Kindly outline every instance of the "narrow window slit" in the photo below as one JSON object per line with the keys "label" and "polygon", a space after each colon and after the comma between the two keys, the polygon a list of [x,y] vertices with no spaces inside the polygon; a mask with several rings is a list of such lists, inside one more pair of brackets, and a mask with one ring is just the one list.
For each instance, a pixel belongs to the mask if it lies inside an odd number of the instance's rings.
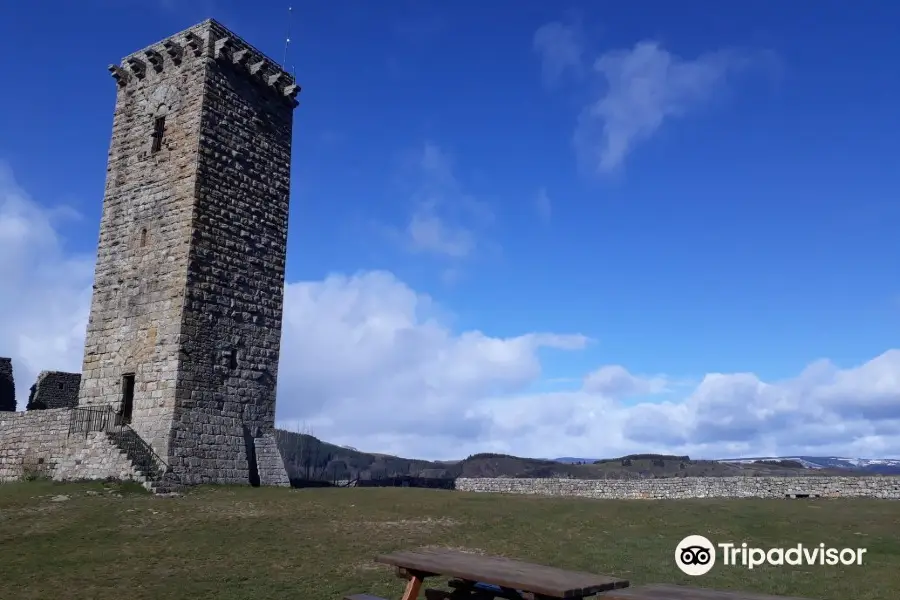
{"label": "narrow window slit", "polygon": [[152,137],[151,153],[155,153],[161,150],[165,131],[165,116],[155,118],[154,123],[154,127]]}

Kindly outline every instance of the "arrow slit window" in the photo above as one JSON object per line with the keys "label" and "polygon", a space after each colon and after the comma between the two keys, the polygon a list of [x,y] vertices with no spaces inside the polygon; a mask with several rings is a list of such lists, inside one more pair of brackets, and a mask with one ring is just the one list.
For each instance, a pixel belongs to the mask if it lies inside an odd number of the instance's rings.
{"label": "arrow slit window", "polygon": [[154,119],[152,138],[151,153],[155,153],[160,151],[162,147],[162,144],[165,132],[165,116],[159,116]]}

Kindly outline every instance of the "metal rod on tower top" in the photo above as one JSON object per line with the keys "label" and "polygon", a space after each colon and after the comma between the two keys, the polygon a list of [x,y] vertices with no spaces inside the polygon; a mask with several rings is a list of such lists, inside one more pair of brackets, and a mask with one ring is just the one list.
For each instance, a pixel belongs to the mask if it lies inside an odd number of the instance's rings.
{"label": "metal rod on tower top", "polygon": [[282,67],[286,69],[287,67],[287,58],[288,48],[290,43],[292,7],[288,6],[287,32],[285,41],[284,54],[282,63]]}

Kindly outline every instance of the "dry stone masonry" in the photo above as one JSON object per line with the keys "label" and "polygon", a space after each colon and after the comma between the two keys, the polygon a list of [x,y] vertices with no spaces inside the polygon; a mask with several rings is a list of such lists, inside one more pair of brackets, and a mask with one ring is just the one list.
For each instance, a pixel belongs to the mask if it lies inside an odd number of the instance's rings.
{"label": "dry stone masonry", "polygon": [[15,390],[11,358],[0,357],[0,412],[11,411],[16,411],[16,406]]}
{"label": "dry stone masonry", "polygon": [[81,375],[77,373],[69,373],[54,371],[43,371],[39,374],[36,383],[31,387],[27,410],[62,408],[72,408],[78,405],[78,398]]}
{"label": "dry stone masonry", "polygon": [[799,477],[713,477],[619,480],[536,479],[524,478],[460,478],[456,480],[456,489],[462,491],[583,497],[599,499],[677,499],[700,498],[782,498],[795,496],[824,497],[859,497],[900,499],[900,477],[866,477],[805,476]]}
{"label": "dry stone masonry", "polygon": [[[215,21],[210,19],[124,58],[121,64],[108,67],[117,89],[92,300],[76,409],[70,409],[88,429],[73,436],[67,427],[72,416],[54,409],[15,414],[0,423],[0,456],[5,474],[21,472],[24,459],[37,454],[55,478],[128,472],[116,447],[126,445],[131,456],[154,454],[180,483],[256,483],[281,485],[288,479],[277,446],[268,442],[273,433],[283,305],[293,113],[299,88],[293,77],[266,56]],[[41,375],[33,397],[50,406],[71,405],[70,396],[49,394],[50,375]],[[105,437],[91,434],[95,416],[110,409],[119,432]],[[9,364],[0,361],[0,381]]]}
{"label": "dry stone masonry", "polygon": [[[289,197],[292,124],[298,86],[278,65],[215,21],[209,20],[125,58],[121,65],[110,67],[118,88],[90,321],[88,325],[80,397],[80,405],[112,405],[131,415],[131,425],[186,483],[248,483],[254,476],[252,440],[273,431],[281,329]],[[133,399],[126,400],[122,389],[133,384]]]}
{"label": "dry stone masonry", "polygon": [[122,481],[130,480],[140,482],[150,489],[149,481],[136,469],[125,453],[116,447],[104,432],[90,432],[84,436],[70,436],[67,450],[53,472],[53,478],[57,480],[71,480],[114,479]]}
{"label": "dry stone masonry", "polygon": [[56,466],[65,454],[70,411],[65,409],[40,411],[0,413],[0,481],[7,481],[21,478],[25,476],[51,474],[55,471]]}
{"label": "dry stone masonry", "polygon": [[261,485],[289,487],[290,481],[285,466],[283,458],[280,452],[273,432],[254,439],[257,466]]}
{"label": "dry stone masonry", "polygon": [[108,478],[142,480],[128,461],[109,441],[104,433],[98,432],[83,436],[69,436],[71,409],[50,409],[26,412],[0,412],[0,483],[32,477],[44,477],[58,480],[103,479]]}

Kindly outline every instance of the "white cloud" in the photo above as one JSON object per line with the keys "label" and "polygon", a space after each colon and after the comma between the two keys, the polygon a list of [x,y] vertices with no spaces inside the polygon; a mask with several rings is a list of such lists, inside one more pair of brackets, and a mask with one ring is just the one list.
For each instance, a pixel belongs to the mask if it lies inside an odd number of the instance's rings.
{"label": "white cloud", "polygon": [[540,56],[542,65],[542,74],[545,85],[554,86],[566,72],[580,73],[584,51],[583,37],[579,28],[558,22],[551,22],[540,27],[536,32],[533,38],[533,49]]}
{"label": "white cloud", "polygon": [[646,378],[633,375],[620,365],[606,365],[588,374],[585,378],[583,386],[585,391],[603,395],[607,397],[619,399],[637,395],[657,394],[665,391],[667,387],[667,381],[665,377],[661,376]]}
{"label": "white cloud", "polygon": [[493,214],[489,206],[465,191],[454,172],[450,156],[436,144],[426,142],[415,155],[409,170],[404,176],[410,189],[413,209],[402,233],[388,227],[388,233],[402,240],[410,252],[425,253],[456,261],[471,258],[476,251],[489,245],[483,234],[483,229],[493,221]]}
{"label": "white cloud", "polygon": [[477,434],[486,423],[470,419],[473,400],[499,394],[519,392],[542,374],[537,352],[541,348],[576,350],[588,343],[585,337],[535,333],[509,338],[494,338],[476,330],[456,334],[436,315],[431,299],[415,292],[387,272],[369,272],[350,277],[334,275],[323,281],[294,283],[287,285],[284,334],[278,416],[285,421],[306,421],[317,425],[317,430],[346,440],[357,435],[394,434],[407,430],[418,432],[423,441],[438,433],[468,439]]}
{"label": "white cloud", "polygon": [[[366,272],[351,276],[333,275],[321,281],[291,282],[286,288],[283,348],[279,379],[279,423],[306,423],[325,439],[363,449],[423,457],[458,457],[485,450],[535,456],[612,456],[626,453],[665,451],[705,457],[802,453],[814,455],[900,456],[900,350],[889,350],[861,365],[844,369],[819,360],[791,380],[766,382],[751,373],[709,374],[680,397],[666,376],[641,377],[618,365],[608,365],[586,374],[579,389],[561,392],[535,392],[544,380],[541,358],[544,351],[578,352],[589,343],[585,336],[533,332],[504,338],[479,330],[457,331],[433,299],[415,291],[388,272]],[[67,256],[53,219],[16,186],[6,170],[0,180],[0,272],[4,286],[0,301],[0,354],[14,357],[20,400],[41,368],[79,369],[90,288],[90,260]],[[656,403],[645,398],[664,391]]]}
{"label": "white cloud", "polygon": [[462,227],[451,227],[440,217],[425,210],[419,209],[411,218],[407,226],[407,233],[413,250],[433,253],[453,258],[465,258],[473,251],[476,245],[473,232]]}
{"label": "white cloud", "polygon": [[[597,89],[596,97],[581,111],[573,138],[581,165],[590,172],[609,173],[618,169],[636,146],[650,138],[669,120],[684,117],[704,105],[722,86],[731,72],[752,62],[750,54],[727,50],[705,54],[692,59],[682,58],[668,51],[653,41],[642,41],[630,49],[612,50],[596,58],[588,72],[588,90]],[[568,69],[579,69],[584,51],[580,29],[556,22],[542,26],[535,35],[534,45],[541,55],[545,79],[555,80]],[[771,65],[773,57],[765,54],[763,62]]]}
{"label": "white cloud", "polygon": [[578,150],[588,165],[601,172],[610,172],[619,167],[635,146],[652,136],[667,119],[678,118],[703,105],[724,81],[730,70],[740,64],[730,52],[719,52],[703,55],[691,60],[685,60],[667,51],[654,42],[640,42],[631,50],[612,51],[599,57],[594,64],[595,73],[605,80],[605,92],[582,112],[575,138]]}
{"label": "white cloud", "polygon": [[93,257],[66,254],[59,232],[61,223],[91,226],[83,222],[77,222],[72,211],[63,207],[48,209],[38,206],[16,182],[10,169],[0,162],[0,287],[0,356],[7,355],[14,357],[14,370],[17,382],[17,396],[22,407],[37,373],[43,369],[80,371],[84,333],[90,301]]}

